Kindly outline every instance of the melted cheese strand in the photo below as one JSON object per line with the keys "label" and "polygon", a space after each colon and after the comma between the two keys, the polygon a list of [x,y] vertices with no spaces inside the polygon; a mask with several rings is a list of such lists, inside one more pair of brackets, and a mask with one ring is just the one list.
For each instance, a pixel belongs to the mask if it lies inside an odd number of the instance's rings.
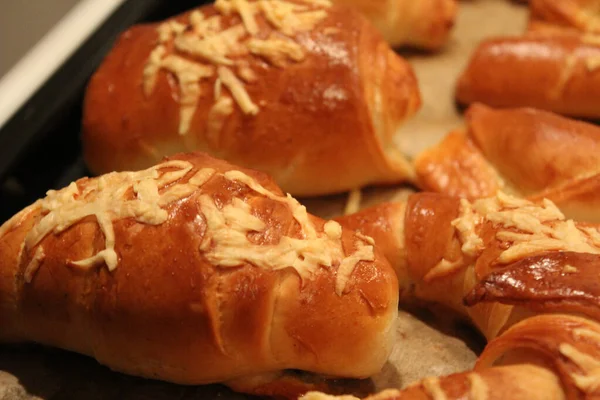
{"label": "melted cheese strand", "polygon": [[256,7],[251,6],[246,0],[217,0],[215,3],[215,8],[216,8],[226,15],[233,11],[237,12],[240,16],[244,25],[248,32],[252,35],[256,35],[259,31],[258,26],[254,18],[254,14],[256,11]]}
{"label": "melted cheese strand", "polygon": [[229,68],[223,66],[218,68],[218,74],[219,78],[222,82],[230,91],[237,103],[245,114],[250,115],[254,115],[258,114],[259,110],[258,106],[252,102],[242,83]]}
{"label": "melted cheese strand", "polygon": [[213,75],[215,70],[211,67],[198,64],[189,61],[181,57],[173,55],[169,55],[161,62],[161,66],[175,75],[178,81],[180,89],[180,97],[179,102],[181,106],[180,113],[179,134],[182,135],[189,131],[192,119],[195,112],[200,94],[200,80]]}
{"label": "melted cheese strand", "polygon": [[233,61],[227,57],[231,54],[240,54],[243,50],[239,42],[242,37],[246,35],[246,29],[241,25],[236,25],[217,34],[201,39],[193,35],[181,35],[175,38],[174,43],[175,48],[179,51],[190,55],[190,56],[202,58],[214,64],[229,65],[233,65]]}
{"label": "melted cheese strand", "polygon": [[265,58],[269,63],[277,67],[284,68],[286,60],[290,59],[296,62],[302,61],[305,57],[305,53],[303,49],[299,44],[292,40],[274,37],[264,40],[253,38],[247,42],[247,47],[251,53]]}
{"label": "melted cheese strand", "polygon": [[431,268],[423,278],[424,282],[429,282],[433,280],[447,276],[457,271],[466,264],[462,260],[450,261],[443,258],[432,268]]}
{"label": "melted cheese strand", "polygon": [[[250,83],[259,80],[256,74],[244,61],[240,63],[239,57],[251,53],[266,60],[272,65],[283,68],[286,61],[301,62],[306,56],[303,47],[295,41],[278,37],[272,33],[268,40],[254,37],[261,32],[255,15],[261,13],[277,30],[291,37],[297,33],[311,30],[328,15],[324,8],[332,6],[328,0],[304,0],[309,5],[300,5],[281,0],[262,0],[250,3],[246,0],[217,0],[213,5],[220,14],[207,18],[200,10],[190,12],[187,25],[171,20],[164,22],[157,27],[158,45],[151,51],[143,71],[142,87],[145,95],[149,97],[153,93],[160,68],[175,74],[179,82],[180,90],[180,112],[179,135],[188,134],[200,95],[200,81],[213,75],[205,70],[210,66],[236,66],[238,73],[243,81]],[[221,83],[227,86],[236,102],[246,115],[256,115],[260,108],[251,100],[242,81],[229,69],[221,68],[215,86],[215,103],[210,113],[207,125],[208,135],[214,144],[227,118],[232,112],[228,99],[219,102]],[[242,23],[222,30],[223,17],[235,12],[241,17]],[[176,54],[167,54],[167,45],[172,39],[174,51],[184,54],[192,59],[184,58]],[[240,41],[248,35],[252,37],[244,43]],[[209,63],[209,65],[201,64],[199,60]]]}
{"label": "melted cheese strand", "polygon": [[[330,267],[339,262],[336,283],[336,294],[341,295],[345,289],[348,280],[359,261],[374,261],[374,249],[372,245],[367,246],[360,242],[356,243],[356,251],[348,257],[344,257],[341,241],[341,226],[335,221],[328,221],[324,227],[324,235],[318,233],[309,218],[305,207],[301,205],[289,194],[285,197],[276,195],[242,172],[235,170],[225,172],[224,177],[233,181],[242,182],[256,192],[276,201],[287,203],[295,220],[300,224],[302,239],[291,238],[284,236],[276,247],[267,250],[266,256],[275,258],[270,259],[258,260],[259,263],[264,262],[268,264],[255,264],[278,269],[290,267],[294,268],[302,279],[313,273],[317,266]],[[240,259],[236,260],[216,257],[215,261],[227,264],[239,265]],[[251,251],[248,256],[244,251],[244,260],[255,263],[252,259],[258,258],[258,254]],[[257,251],[265,251],[266,246],[262,246],[262,250]]]}
{"label": "melted cheese strand", "polygon": [[143,90],[145,95],[149,96],[154,90],[158,73],[161,67],[161,63],[162,59],[166,53],[166,48],[161,45],[153,49],[145,66],[143,72]]}
{"label": "melted cheese strand", "polygon": [[479,374],[473,372],[467,375],[470,383],[470,393],[473,400],[487,400],[489,396],[490,389],[486,383]]}
{"label": "melted cheese strand", "polygon": [[354,214],[360,210],[362,197],[362,193],[360,188],[357,188],[350,191],[348,195],[347,201],[344,210],[344,215]]}
{"label": "melted cheese strand", "polygon": [[158,41],[162,44],[167,42],[174,36],[178,35],[182,33],[186,30],[186,25],[180,23],[174,20],[170,20],[162,23],[158,26],[157,31],[159,35]]}
{"label": "melted cheese strand", "polygon": [[433,400],[447,400],[447,397],[440,384],[439,378],[435,377],[428,377],[430,378],[425,378],[422,382],[424,388],[427,393],[431,396]]}
{"label": "melted cheese strand", "polygon": [[373,246],[366,245],[361,241],[357,241],[355,245],[357,250],[349,256],[343,259],[338,268],[336,283],[336,294],[341,295],[344,291],[348,281],[358,262],[365,261],[374,261],[375,259]]}
{"label": "melted cheese strand", "polygon": [[31,283],[35,274],[41,265],[45,257],[45,253],[42,246],[38,246],[35,253],[33,257],[27,266],[24,271],[24,279],[26,283]]}
{"label": "melted cheese strand", "polygon": [[233,113],[234,109],[233,101],[229,96],[224,96],[219,98],[215,104],[211,108],[208,115],[207,121],[206,136],[207,140],[212,146],[217,147],[219,146],[219,138],[222,131],[229,116]]}
{"label": "melted cheese strand", "polygon": [[[50,233],[59,234],[84,218],[90,216],[94,216],[105,239],[105,249],[86,259],[72,262],[71,265],[87,268],[105,263],[110,271],[114,270],[119,262],[114,248],[115,240],[113,221],[126,218],[133,218],[137,221],[153,225],[162,224],[168,217],[167,211],[159,207],[164,195],[159,195],[157,190],[180,179],[190,171],[192,166],[189,162],[179,161],[170,161],[142,171],[114,173],[101,176],[94,180],[89,180],[82,194],[77,184],[73,182],[66,188],[59,191],[49,191],[47,197],[36,203],[45,214],[33,227],[24,238],[24,248],[29,249],[37,245]],[[131,188],[137,197],[132,200],[124,200],[124,194]],[[158,174],[161,168],[175,168],[175,170]],[[179,198],[169,195],[169,201],[175,201]],[[41,244],[36,251],[43,253]],[[189,194],[189,192],[183,192],[179,195]]]}
{"label": "melted cheese strand", "polygon": [[592,340],[598,343],[600,343],[600,333],[589,329],[583,328],[578,328],[573,330],[573,333],[576,338],[587,338]]}
{"label": "melted cheese strand", "polygon": [[566,343],[562,343],[559,347],[559,352],[575,363],[580,369],[584,371],[584,374],[571,373],[570,375],[578,388],[586,393],[590,393],[597,392],[600,388],[600,360],[593,357],[580,351],[576,348]]}
{"label": "melted cheese strand", "polygon": [[462,252],[466,255],[473,257],[478,255],[484,248],[483,238],[479,236],[478,227],[486,222],[493,223],[498,229],[496,239],[511,245],[499,255],[497,261],[501,263],[510,263],[535,253],[546,251],[570,251],[583,253],[600,254],[600,233],[595,229],[588,227],[579,227],[571,220],[567,220],[554,204],[548,200],[544,200],[540,205],[521,199],[514,198],[499,192],[495,198],[481,199],[471,203],[465,199],[461,200],[459,216],[451,223],[456,229],[462,244]]}
{"label": "melted cheese strand", "polygon": [[335,396],[319,392],[314,391],[310,391],[301,396],[300,396],[298,400],[362,400],[357,397],[350,395]]}

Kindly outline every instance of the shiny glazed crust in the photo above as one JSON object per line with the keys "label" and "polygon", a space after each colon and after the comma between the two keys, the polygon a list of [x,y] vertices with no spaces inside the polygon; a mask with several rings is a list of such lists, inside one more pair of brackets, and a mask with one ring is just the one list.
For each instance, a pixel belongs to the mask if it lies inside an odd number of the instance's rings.
{"label": "shiny glazed crust", "polygon": [[529,30],[540,30],[542,25],[551,26],[561,29],[575,30],[581,32],[600,33],[600,2],[597,0],[530,0],[530,9]]}
{"label": "shiny glazed crust", "polygon": [[570,116],[593,118],[600,118],[600,71],[598,61],[600,57],[600,48],[597,41],[580,35],[530,35],[521,37],[491,39],[482,42],[475,51],[457,83],[456,96],[459,103],[466,105],[478,102],[497,107],[533,107]]}
{"label": "shiny glazed crust", "polygon": [[[380,370],[392,347],[398,296],[397,280],[387,261],[375,250],[371,258],[358,256],[341,292],[337,286],[345,259],[366,245],[350,231],[329,230],[324,234],[324,221],[312,216],[297,219],[303,208],[287,198],[267,175],[241,168],[199,153],[172,156],[155,168],[160,180],[185,169],[184,174],[158,190],[163,211],[140,207],[121,220],[114,215],[127,212],[153,193],[143,188],[149,181],[140,181],[128,189],[112,184],[121,174],[81,180],[60,192],[67,197],[53,197],[56,202],[82,201],[79,211],[92,207],[98,193],[85,191],[105,178],[103,193],[114,200],[111,207],[63,226],[58,210],[51,219],[45,207],[57,206],[40,200],[0,227],[0,341],[31,341],[84,353],[119,372],[185,384],[225,382],[253,393],[252,385],[241,386],[244,380],[293,368],[328,376],[367,377]],[[339,260],[329,246],[316,253],[335,256],[331,268],[313,263],[304,271],[271,261],[271,266],[258,266],[246,260],[255,252],[285,240],[303,243],[312,236],[298,220],[315,228],[314,237],[343,249]],[[242,241],[248,243],[227,256],[228,245],[218,234],[219,215],[233,228],[243,223],[264,224],[260,231],[250,231]],[[91,265],[78,260],[105,254],[108,247],[106,220],[111,221],[117,265],[99,260]],[[301,393],[284,382],[270,387],[271,395],[293,396]],[[229,171],[240,171],[268,194],[262,194],[243,181],[228,177]],[[37,243],[29,241],[48,222],[58,224]],[[218,257],[241,257],[241,261],[227,264]],[[217,211],[207,214],[206,201],[213,202]],[[155,219],[166,210],[162,222]],[[195,174],[206,170],[213,175]],[[307,259],[313,254],[300,251]],[[36,259],[37,269],[30,269]],[[242,218],[245,209],[250,215]],[[105,221],[102,230],[98,221]]]}
{"label": "shiny glazed crust", "polygon": [[[535,203],[499,193],[496,197],[471,202],[433,193],[421,193],[411,196],[406,204],[388,203],[339,219],[342,225],[374,237],[395,268],[400,278],[403,298],[436,303],[455,309],[479,328],[489,341],[473,371],[439,378],[427,378],[402,390],[391,389],[369,397],[368,400],[417,399],[593,399],[600,394],[600,301],[600,286],[598,282],[598,267],[600,263],[600,232],[599,227],[567,220],[550,201]],[[310,392],[302,400],[345,399]]]}
{"label": "shiny glazed crust", "polygon": [[440,144],[428,149],[419,155],[414,163],[421,189],[472,199],[492,196],[500,190],[537,200],[547,198],[555,202],[568,217],[581,221],[600,222],[600,198],[598,194],[600,185],[600,129],[595,125],[566,118],[544,111],[527,108],[495,109],[479,104],[474,104],[466,112],[466,131],[451,132]]}
{"label": "shiny glazed crust", "polygon": [[408,46],[432,50],[437,50],[444,46],[448,41],[453,28],[458,8],[457,0],[422,0],[418,1],[406,0],[375,1],[371,0],[333,0],[339,4],[349,5],[358,9],[381,31],[384,37],[392,47]]}
{"label": "shiny glazed crust", "polygon": [[[269,173],[284,191],[297,195],[315,195],[344,191],[374,183],[396,183],[414,177],[411,165],[393,144],[393,137],[400,125],[420,107],[420,97],[415,76],[409,64],[392,51],[376,29],[356,11],[342,6],[313,9],[322,16],[310,30],[283,33],[273,28],[263,13],[254,14],[259,31],[253,37],[245,33],[230,45],[238,54],[229,55],[227,65],[202,61],[208,70],[198,72],[211,75],[201,79],[198,86],[199,96],[187,131],[182,135],[179,80],[163,68],[158,71],[152,93],[144,94],[144,72],[151,54],[160,42],[160,26],[186,27],[192,22],[191,11],[160,24],[138,25],[123,33],[89,83],[84,103],[83,136],[85,160],[94,173],[145,168],[157,162],[162,156],[181,151],[201,150],[238,165],[253,168]],[[234,72],[256,108],[245,113],[231,94],[226,84],[217,82],[218,71],[224,67]],[[249,54],[245,46],[251,39],[262,41],[276,40],[288,46],[275,62],[264,56]],[[206,19],[219,18],[221,29],[231,27],[244,29],[244,23],[235,11],[223,16],[212,5],[198,9]],[[165,54],[174,54],[193,61],[186,53],[173,49],[170,39],[165,42]],[[304,0],[290,2],[312,9]],[[215,107],[220,98],[223,102],[219,111]]]}

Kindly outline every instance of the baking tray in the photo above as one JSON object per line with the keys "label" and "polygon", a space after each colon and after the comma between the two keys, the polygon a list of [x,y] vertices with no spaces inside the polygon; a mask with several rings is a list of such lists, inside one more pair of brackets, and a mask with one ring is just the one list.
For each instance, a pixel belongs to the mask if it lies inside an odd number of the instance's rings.
{"label": "baking tray", "polygon": [[158,0],[127,0],[119,7],[6,123],[0,130],[0,224],[20,209],[43,196],[47,190],[65,186],[73,180],[88,174],[81,157],[80,126],[82,111],[82,101],[86,84],[112,46],[119,33],[136,23],[158,21],[183,12],[190,8],[210,2],[207,0],[180,0],[176,1]]}
{"label": "baking tray", "polygon": [[[66,186],[70,181],[87,174],[81,155],[79,139],[83,91],[88,78],[110,48],[118,33],[135,22],[160,20],[195,6],[200,2],[183,0],[172,2],[149,0],[129,0],[115,13],[13,118],[0,133],[0,160],[7,154],[10,159],[0,162],[0,177],[4,182],[0,196],[0,222],[44,194],[46,190]],[[233,400],[249,398],[219,385],[199,386],[181,386],[127,376],[112,372],[88,357],[35,345],[0,346],[0,399],[42,399],[46,400],[81,399],[213,399]],[[440,53],[402,52],[415,68],[423,99],[423,107],[416,117],[407,122],[398,134],[397,143],[407,154],[414,155],[436,142],[448,132],[462,124],[462,117],[453,100],[454,85],[470,54],[479,41],[490,36],[519,34],[523,32],[527,15],[526,8],[506,0],[462,1],[452,40]],[[401,387],[426,376],[437,376],[470,369],[484,343],[474,331],[453,318],[441,318],[430,310],[412,309],[401,311],[397,323],[398,341],[388,362],[379,374],[364,382],[340,381],[338,387],[348,392],[365,390],[374,391],[389,387]],[[340,214],[345,206],[346,194],[301,200],[311,212],[327,218]],[[383,201],[403,198],[414,190],[410,185],[384,188],[366,188],[363,192],[363,207]],[[10,138],[18,134],[24,136],[18,139]]]}

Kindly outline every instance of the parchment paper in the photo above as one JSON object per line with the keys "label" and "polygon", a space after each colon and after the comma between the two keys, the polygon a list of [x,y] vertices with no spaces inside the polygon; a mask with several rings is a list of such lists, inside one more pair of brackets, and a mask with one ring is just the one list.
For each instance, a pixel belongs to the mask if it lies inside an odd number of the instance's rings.
{"label": "parchment paper", "polygon": [[[249,398],[235,393],[219,385],[188,387],[132,377],[112,372],[89,358],[68,352],[33,345],[13,346],[2,345],[0,349],[0,400],[49,399],[55,400],[136,399],[158,400],[169,399],[214,399],[233,400]],[[398,144],[412,156],[438,141],[449,131],[461,125],[461,117],[454,104],[453,95],[455,82],[477,43],[485,37],[502,35],[521,34],[524,30],[527,12],[525,8],[505,0],[472,0],[461,2],[459,14],[451,42],[443,52],[434,54],[403,53],[415,67],[423,98],[423,107],[417,116],[403,127],[398,137]],[[409,312],[401,311],[397,323],[398,339],[390,359],[381,372],[368,381],[366,386],[373,391],[391,387],[403,387],[420,378],[435,375],[439,376],[471,368],[483,343],[474,332],[452,320],[443,320],[424,310],[413,310]],[[310,212],[328,218],[341,214],[346,200],[345,194],[315,199],[301,199]],[[401,199],[413,190],[407,187],[369,188],[364,190],[362,205],[366,207],[385,200]],[[365,387],[364,383],[342,382],[342,387],[347,387],[349,392],[356,392],[356,386]]]}

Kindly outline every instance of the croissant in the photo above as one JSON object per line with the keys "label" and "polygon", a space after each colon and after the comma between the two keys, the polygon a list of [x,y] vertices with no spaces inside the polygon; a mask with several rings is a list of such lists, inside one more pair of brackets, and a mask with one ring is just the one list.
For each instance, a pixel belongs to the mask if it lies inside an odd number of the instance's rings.
{"label": "croissant", "polygon": [[269,173],[286,193],[305,196],[346,191],[370,184],[396,183],[414,178],[412,166],[394,144],[393,138],[401,124],[420,108],[420,96],[415,76],[409,64],[393,52],[375,28],[357,12],[348,7],[330,5],[329,0],[219,0],[214,3],[156,24],[138,25],[123,33],[89,82],[84,100],[82,141],[87,165],[96,174],[149,167],[166,155],[180,152],[200,150],[236,164]]}
{"label": "croissant", "polygon": [[527,108],[495,109],[476,103],[465,112],[466,129],[452,132],[438,144],[422,152],[414,161],[419,186],[425,190],[472,199],[492,196],[499,190],[535,200],[549,198],[570,218],[591,222],[600,222],[600,129],[595,125],[566,118],[544,111]]}
{"label": "croissant", "polygon": [[570,30],[582,32],[596,33],[600,33],[600,1],[596,0],[530,0],[529,8],[530,12],[528,31],[533,32],[547,31],[554,30],[555,33],[560,33],[560,30]]}
{"label": "croissant", "polygon": [[[600,324],[600,288],[597,277],[600,264],[600,232],[597,227],[568,220],[551,201],[533,202],[497,192],[496,196],[472,201],[431,193],[413,194],[406,203],[386,203],[337,220],[344,226],[373,237],[393,265],[399,278],[402,298],[406,301],[413,300],[437,303],[456,310],[471,321],[489,341],[473,372],[457,374],[442,378],[428,378],[402,391],[392,389],[368,398],[372,400],[393,399],[461,399],[465,396],[475,399],[563,399],[594,398],[600,394]],[[303,397],[307,400],[327,399],[318,393],[310,393]]]}
{"label": "croissant", "polygon": [[[30,205],[0,227],[0,342],[35,342],[89,355],[115,371],[188,385],[222,382],[236,390],[261,395],[292,398],[311,389],[322,389],[327,385],[314,377],[369,377],[380,370],[393,347],[398,300],[398,285],[393,269],[373,245],[371,239],[342,228],[338,223],[313,217],[292,196],[286,196],[266,174],[234,166],[200,153],[175,155],[146,170],[105,174],[96,178],[84,178]],[[285,372],[291,369],[304,371],[309,379],[303,383],[302,374]]]}
{"label": "croissant", "polygon": [[596,302],[597,280],[592,279],[600,263],[600,232],[596,226],[567,219],[561,211],[550,201],[533,202],[498,192],[496,196],[471,201],[434,193],[413,194],[406,203],[388,203],[370,208],[355,214],[337,219],[343,226],[373,238],[395,269],[400,282],[401,299],[438,303],[453,309],[470,320],[489,341],[517,322],[533,314],[563,312],[573,312],[595,319],[600,319],[600,309]]}
{"label": "croissant", "polygon": [[379,0],[334,0],[335,3],[353,6],[362,12],[381,32],[390,45],[394,47],[409,46],[431,50],[436,50],[442,47],[448,40],[455,21],[458,5],[456,0],[393,0],[389,1]]}
{"label": "croissant", "polygon": [[475,51],[458,81],[456,89],[456,99],[460,104],[467,105],[478,102],[497,107],[532,107],[570,116],[586,118],[600,118],[600,42],[597,37],[586,35],[528,35],[522,37],[500,38],[489,39],[482,42]]}
{"label": "croissant", "polygon": [[[446,399],[501,400],[505,399],[520,400],[536,400],[589,399],[597,397],[599,393],[600,377],[597,370],[600,365],[600,326],[597,322],[574,316],[556,314],[532,317],[515,325],[500,337],[491,341],[482,353],[473,371],[441,377],[430,377],[411,385],[404,390],[389,389],[375,395],[367,397],[366,400],[413,400]],[[353,396],[331,396],[318,392],[310,392],[300,398],[304,400],[358,400]]]}

